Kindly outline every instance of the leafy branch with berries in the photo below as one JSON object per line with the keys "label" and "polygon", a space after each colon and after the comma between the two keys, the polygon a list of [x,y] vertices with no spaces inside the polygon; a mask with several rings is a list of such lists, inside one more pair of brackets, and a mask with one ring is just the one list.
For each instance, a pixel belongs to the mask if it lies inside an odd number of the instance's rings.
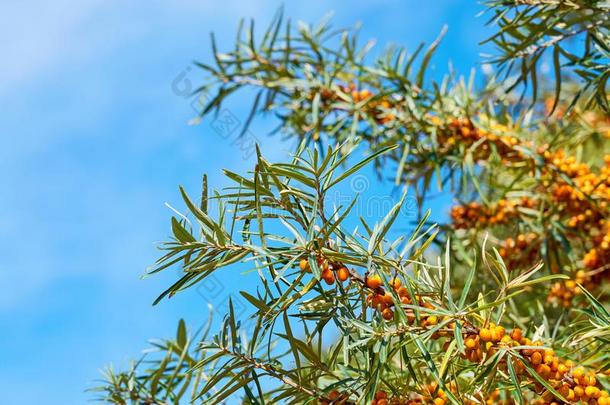
{"label": "leafy branch with berries", "polygon": [[[217,333],[210,333],[210,324],[193,336],[181,321],[175,339],[154,343],[159,356],[148,356],[124,372],[107,371],[104,384],[96,388],[101,400],[122,404],[210,403],[413,404],[610,404],[610,318],[605,281],[610,275],[610,118],[607,107],[607,17],[588,12],[607,8],[602,2],[490,1],[487,5],[500,32],[489,39],[505,52],[496,61],[510,74],[514,60],[524,65],[511,80],[488,77],[478,85],[451,74],[438,83],[425,76],[440,39],[411,53],[395,47],[372,59],[370,44],[359,45],[357,31],[333,29],[327,20],[316,26],[299,24],[296,28],[279,13],[258,42],[252,27],[240,26],[235,49],[222,54],[213,43],[215,65],[199,64],[208,78],[198,91],[207,97],[200,119],[218,111],[231,95],[248,88],[257,91],[244,131],[257,115],[272,111],[279,119],[278,131],[298,144],[289,162],[271,163],[257,150],[254,170],[246,174],[224,171],[232,186],[209,193],[206,179],[199,202],[181,188],[185,210],[171,219],[172,236],[150,274],[179,266],[181,275],[154,303],[200,284],[215,273],[240,268],[258,275],[257,289],[239,292],[249,307],[247,319],[237,313],[232,301]],[[367,197],[345,190],[352,177],[369,167],[394,188],[393,206],[377,217],[363,216],[359,209]],[[446,223],[433,224],[425,207],[435,190],[455,199]],[[546,49],[554,49],[555,81],[537,80]],[[583,34],[587,39],[582,59],[561,48],[570,37]],[[407,194],[418,202],[415,222],[404,217]],[[527,84],[529,76],[534,92],[516,93],[516,84]],[[337,199],[337,192],[349,194],[349,202]],[[545,26],[552,13],[556,26]]]}

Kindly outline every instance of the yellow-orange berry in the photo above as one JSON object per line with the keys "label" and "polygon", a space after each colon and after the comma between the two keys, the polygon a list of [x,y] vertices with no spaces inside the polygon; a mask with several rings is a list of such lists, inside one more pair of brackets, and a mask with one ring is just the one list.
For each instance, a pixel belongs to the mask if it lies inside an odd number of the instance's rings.
{"label": "yellow-orange berry", "polygon": [[594,398],[598,398],[600,393],[600,389],[594,386],[587,386],[585,389],[585,394],[590,397]]}
{"label": "yellow-orange berry", "polygon": [[437,324],[438,322],[438,317],[434,315],[430,315],[432,316],[428,316],[426,319],[427,324],[433,326]]}
{"label": "yellow-orange berry", "polygon": [[301,271],[310,271],[310,268],[309,263],[307,259],[301,259],[299,265]]}
{"label": "yellow-orange berry", "polygon": [[573,377],[576,379],[582,378],[584,375],[584,370],[582,367],[578,367],[574,369],[572,375],[573,373]]}
{"label": "yellow-orange berry", "polygon": [[486,342],[491,341],[492,337],[492,335],[489,329],[485,328],[481,328],[479,334],[480,337],[482,341]]}
{"label": "yellow-orange berry", "polygon": [[380,276],[375,274],[376,275],[371,275],[366,277],[366,286],[371,289],[376,289],[380,287],[382,283],[381,278]]}

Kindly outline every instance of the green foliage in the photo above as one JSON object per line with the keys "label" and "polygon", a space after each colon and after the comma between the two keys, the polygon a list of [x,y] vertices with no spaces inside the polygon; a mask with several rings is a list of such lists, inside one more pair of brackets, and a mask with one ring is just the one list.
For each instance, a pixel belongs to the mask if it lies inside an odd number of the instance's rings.
{"label": "green foliage", "polygon": [[[326,209],[324,194],[376,157],[370,156],[349,170],[337,175],[342,159],[338,147],[321,157],[316,149],[303,151],[289,164],[270,164],[260,155],[252,177],[246,178],[230,172],[225,174],[237,184],[214,196],[221,208],[214,219],[183,194],[189,213],[197,222],[197,229],[173,218],[174,240],[164,246],[169,252],[161,258],[153,272],[161,271],[179,259],[185,276],[161,296],[175,293],[240,260],[253,263],[260,276],[261,286],[256,296],[241,292],[251,305],[253,323],[250,329],[242,329],[231,303],[220,332],[194,349],[198,356],[188,354],[189,344],[181,323],[176,341],[157,346],[169,352],[163,360],[154,362],[153,372],[109,374],[108,400],[120,402],[117,398],[156,398],[156,387],[164,387],[166,396],[182,384],[182,394],[190,383],[197,392],[193,398],[217,404],[242,390],[248,403],[306,403],[327,398],[332,389],[350,387],[348,394],[358,402],[370,400],[381,385],[396,392],[419,392],[425,383],[436,381],[442,386],[474,374],[475,384],[470,384],[451,400],[456,403],[489,387],[492,380],[512,385],[510,378],[495,375],[487,365],[460,360],[463,343],[455,344],[446,352],[434,335],[447,329],[451,322],[464,329],[503,319],[507,304],[514,304],[522,292],[558,276],[532,278],[539,268],[512,279],[493,254],[484,253],[489,272],[496,274],[499,283],[494,290],[470,292],[475,268],[469,269],[464,286],[446,264],[427,260],[424,254],[437,233],[436,226],[425,227],[423,220],[411,236],[387,239],[404,199],[400,199],[394,209],[372,227],[364,225],[364,233],[346,230],[343,225],[353,206]],[[391,278],[400,277],[414,296],[428,297],[431,309],[415,305],[397,306],[395,322],[388,323],[362,305],[368,290],[363,288],[364,274],[381,274],[386,288]],[[330,261],[349,264],[353,282],[329,286],[321,280],[317,259],[321,255]],[[430,329],[413,323],[407,313],[410,309],[418,319],[433,315],[443,320]],[[311,257],[312,274],[301,272],[298,267],[298,259]],[[506,356],[519,356],[509,350],[497,354],[497,361]],[[196,382],[185,380],[192,373],[197,376]],[[518,384],[508,390],[522,390]]]}
{"label": "green foliage", "polygon": [[610,3],[606,0],[492,0],[484,3],[493,15],[489,23],[497,25],[498,31],[487,40],[496,46],[501,54],[492,61],[499,64],[507,76],[513,73],[517,75],[514,85],[522,84],[530,88],[534,102],[539,94],[538,87],[541,63],[546,63],[554,68],[555,104],[562,98],[562,84],[567,79],[578,79],[582,83],[573,98],[572,106],[584,95],[587,107],[598,106],[610,113],[610,101],[608,97],[608,85],[610,76]]}
{"label": "green foliage", "polygon": [[[133,362],[128,371],[116,373],[111,366],[104,371],[103,385],[89,390],[98,393],[97,400],[119,404],[142,404],[159,405],[171,403],[178,403],[182,400],[194,401],[199,394],[199,390],[203,383],[208,380],[204,369],[192,370],[205,356],[205,351],[200,348],[200,343],[208,337],[210,322],[195,336],[189,336],[184,321],[180,320],[174,340],[151,341],[152,349],[137,362]],[[150,359],[155,354],[160,354],[154,359]]]}

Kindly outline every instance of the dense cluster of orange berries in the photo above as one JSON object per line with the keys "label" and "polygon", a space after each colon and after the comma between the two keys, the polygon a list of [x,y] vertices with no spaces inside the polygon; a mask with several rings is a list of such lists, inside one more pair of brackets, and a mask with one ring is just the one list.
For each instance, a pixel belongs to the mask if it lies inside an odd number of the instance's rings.
{"label": "dense cluster of orange berries", "polygon": [[[421,393],[413,393],[406,395],[395,395],[390,397],[384,390],[377,391],[375,398],[370,405],[421,405],[425,404],[438,405],[442,405],[449,404],[450,402],[446,393],[435,381],[424,386]],[[499,398],[500,392],[497,388],[485,397],[481,394],[477,395],[476,399],[467,399],[462,401],[466,405],[479,405],[483,403],[490,405],[508,405],[514,402],[509,400],[501,401]],[[445,385],[454,395],[458,392],[456,383],[453,381]]]}
{"label": "dense cluster of orange berries", "polygon": [[[552,349],[534,348],[543,344],[539,341],[533,341],[523,336],[522,331],[516,327],[508,335],[503,327],[492,324],[488,327],[481,328],[477,334],[469,334],[464,341],[466,349],[465,357],[474,362],[480,362],[489,356],[493,355],[498,348],[505,347],[530,346],[519,350],[524,360],[559,393],[570,402],[582,401],[589,404],[610,405],[608,391],[598,389],[594,372],[585,373],[584,368],[575,366],[570,360],[564,360],[558,357]],[[537,390],[541,395],[541,404],[558,404],[557,400],[550,391],[545,390],[543,386],[536,383]],[[518,358],[511,358],[512,364],[517,375],[526,375],[526,367]]]}
{"label": "dense cluster of orange berries", "polygon": [[[464,332],[465,358],[474,363],[481,363],[495,354],[501,348],[517,350],[521,357],[505,356],[498,365],[507,372],[507,362],[510,361],[517,376],[525,379],[533,384],[534,392],[540,396],[535,403],[541,405],[558,405],[562,402],[541,384],[530,376],[526,364],[530,367],[555,390],[571,403],[583,402],[592,405],[610,405],[610,396],[608,392],[600,388],[594,371],[586,371],[582,366],[577,366],[571,361],[560,358],[552,349],[544,348],[542,341],[533,341],[523,335],[520,329],[516,328],[508,333],[504,327],[492,323],[479,329],[465,324]],[[418,393],[410,393],[406,395],[395,395],[391,397],[383,389],[377,392],[371,405],[410,405],[425,404],[444,405],[449,403],[446,393],[434,382],[426,386]],[[496,404],[513,404],[511,399],[500,400],[500,392],[497,388],[486,397],[464,402],[469,405],[484,403],[491,405]],[[323,401],[322,404],[349,404],[348,397],[334,390],[328,397],[331,401]],[[452,392],[457,394],[457,385],[453,381],[445,386]]]}
{"label": "dense cluster of orange berries", "polygon": [[494,122],[489,124],[489,130],[478,127],[474,125],[473,121],[467,118],[454,118],[447,121],[435,116],[428,116],[431,125],[441,130],[438,133],[438,143],[440,147],[439,153],[450,153],[454,151],[456,144],[471,149],[474,161],[485,161],[489,159],[493,150],[504,162],[516,162],[522,160],[523,156],[522,152],[516,147],[520,144],[519,138],[512,135],[507,135],[509,128],[505,125]]}
{"label": "dense cluster of orange berries", "polygon": [[479,362],[483,360],[486,355],[491,355],[495,352],[494,344],[501,343],[509,343],[510,337],[505,334],[505,329],[500,326],[492,325],[488,328],[482,328],[478,334],[468,334],[464,340],[465,350],[464,357],[472,362]]}
{"label": "dense cluster of orange berries", "polygon": [[535,200],[527,197],[519,199],[501,199],[494,204],[488,207],[474,201],[464,205],[459,205],[452,207],[450,214],[454,225],[456,229],[468,229],[505,224],[519,216],[518,208],[522,207],[527,208],[533,208],[536,204]]}
{"label": "dense cluster of orange berries", "polygon": [[[531,166],[538,165],[542,173],[541,182],[535,191],[549,200],[547,205],[529,198],[507,200],[503,199],[494,204],[487,206],[474,202],[453,207],[451,211],[452,221],[456,229],[479,229],[497,225],[508,225],[521,218],[522,209],[545,207],[549,214],[565,225],[570,237],[579,237],[587,250],[583,257],[583,266],[588,271],[573,282],[564,282],[555,284],[550,295],[552,301],[559,302],[563,305],[571,305],[572,298],[580,293],[575,281],[590,288],[600,283],[606,268],[610,266],[610,225],[605,218],[610,207],[610,155],[605,158],[605,164],[596,173],[589,164],[578,162],[575,157],[566,155],[562,150],[551,151],[549,144],[534,148],[531,142],[522,142],[515,137],[490,136],[488,132],[475,128],[468,119],[458,119],[452,121],[446,134],[449,143],[462,142],[469,145],[475,142],[501,142],[495,147],[504,160],[511,161],[515,157]],[[522,242],[519,248],[519,241],[508,239],[504,242],[501,251],[509,266],[521,266],[535,263],[539,258],[541,239]],[[542,165],[532,157],[517,153],[520,146],[525,146],[537,154],[544,161]],[[448,126],[437,119],[437,124],[444,128]]]}
{"label": "dense cluster of orange berries", "polygon": [[[371,290],[366,299],[367,304],[372,308],[380,312],[383,318],[388,321],[394,319],[394,310],[395,302],[393,292],[382,289],[382,281],[380,275],[375,274],[371,275],[367,275],[365,279],[365,286]],[[434,306],[429,302],[425,301],[422,297],[416,296],[414,300],[410,295],[408,289],[404,286],[399,278],[392,278],[389,283],[400,303],[406,305],[415,304],[422,308],[433,310]],[[441,321],[437,315],[422,313],[419,319],[419,326],[424,327],[433,327]],[[417,319],[413,309],[405,309],[404,311],[407,317],[407,322],[412,323]],[[435,333],[435,337],[442,336],[446,334],[445,330]],[[453,327],[454,323],[450,323],[448,327]]]}
{"label": "dense cluster of orange berries", "polygon": [[[317,263],[321,270],[321,278],[329,285],[333,285],[336,280],[343,282],[349,280],[350,276],[349,269],[348,271],[347,267],[339,263],[332,262],[322,257],[317,258]],[[307,259],[301,259],[299,263],[299,267],[301,271],[306,272],[310,272],[311,270],[309,262]]]}
{"label": "dense cluster of orange berries", "polygon": [[568,229],[576,236],[581,234],[585,239],[585,246],[589,246],[589,250],[584,254],[582,261],[584,269],[576,273],[575,279],[554,284],[550,296],[551,300],[555,300],[566,306],[570,306],[573,298],[581,293],[578,283],[590,289],[598,285],[604,277],[608,276],[606,269],[610,263],[610,228],[605,218],[610,202],[610,156],[605,157],[605,165],[599,169],[599,173],[594,173],[589,165],[576,162],[575,158],[570,156],[566,157],[562,150],[551,154],[546,150],[543,155],[547,162],[569,178],[569,182],[562,177],[558,177],[551,185],[549,180],[546,185],[550,186],[554,205],[564,218]]}

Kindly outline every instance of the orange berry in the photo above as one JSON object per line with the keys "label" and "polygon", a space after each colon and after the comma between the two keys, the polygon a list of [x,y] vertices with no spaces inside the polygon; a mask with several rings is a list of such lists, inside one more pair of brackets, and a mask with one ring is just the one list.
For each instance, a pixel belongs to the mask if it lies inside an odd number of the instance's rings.
{"label": "orange berry", "polygon": [[301,259],[299,265],[301,271],[310,271],[310,268],[309,263],[307,259]]}
{"label": "orange berry", "polygon": [[342,267],[337,270],[337,278],[342,282],[346,281],[349,277],[349,272],[347,268],[346,267]]}
{"label": "orange berry", "polygon": [[549,366],[545,364],[540,364],[536,367],[536,371],[540,376],[544,377],[543,378],[548,376],[549,375],[551,371]]}
{"label": "orange berry", "polygon": [[334,401],[334,400],[338,399],[340,395],[339,391],[335,390],[334,390],[330,392],[328,396],[329,399]]}
{"label": "orange berry", "polygon": [[594,386],[587,386],[585,389],[585,394],[590,397],[594,398],[598,398],[600,393],[600,389]]}
{"label": "orange berry", "polygon": [[486,328],[481,328],[479,334],[480,337],[482,341],[486,342],[491,341],[492,337],[490,330]]}
{"label": "orange berry", "polygon": [[438,317],[434,315],[431,315],[426,318],[426,323],[429,325],[433,326],[437,324],[438,322]]}
{"label": "orange berry", "polygon": [[380,287],[382,283],[381,277],[379,275],[375,274],[376,275],[367,276],[366,279],[365,283],[368,288],[372,289],[376,289]]}
{"label": "orange berry", "polygon": [[400,298],[400,302],[403,304],[408,305],[412,303],[409,297],[407,296],[403,296]]}
{"label": "orange berry", "polygon": [[386,305],[383,299],[383,295],[377,294],[375,294],[372,299],[372,307],[375,308],[379,308],[383,309],[386,308]]}
{"label": "orange berry", "polygon": [[388,291],[386,291],[382,297],[383,297],[383,302],[387,305],[393,305],[394,303],[392,294]]}
{"label": "orange berry", "polygon": [[464,342],[466,348],[470,349],[474,349],[476,346],[476,341],[474,337],[468,337]]}
{"label": "orange berry", "polygon": [[540,353],[538,352],[534,352],[531,356],[531,363],[536,366],[542,363],[542,357]]}
{"label": "orange berry", "polygon": [[574,369],[572,374],[575,379],[578,379],[584,376],[584,370],[582,367],[578,367]]}
{"label": "orange berry", "polygon": [[329,285],[330,285],[334,284],[335,280],[335,277],[333,273],[330,269],[327,269],[323,271],[321,275],[325,282]]}
{"label": "orange berry", "polygon": [[401,280],[398,278],[394,278],[390,281],[390,285],[396,290],[398,290],[400,289],[402,284],[401,285]]}
{"label": "orange berry", "polygon": [[387,393],[385,391],[381,390],[378,390],[375,395],[375,399],[379,400],[382,399],[387,399]]}
{"label": "orange berry", "polygon": [[382,316],[385,320],[389,320],[393,319],[394,315],[393,311],[389,308],[387,308],[382,311]]}
{"label": "orange berry", "polygon": [[518,328],[516,328],[512,330],[510,335],[512,339],[519,342],[522,338],[522,331]]}

